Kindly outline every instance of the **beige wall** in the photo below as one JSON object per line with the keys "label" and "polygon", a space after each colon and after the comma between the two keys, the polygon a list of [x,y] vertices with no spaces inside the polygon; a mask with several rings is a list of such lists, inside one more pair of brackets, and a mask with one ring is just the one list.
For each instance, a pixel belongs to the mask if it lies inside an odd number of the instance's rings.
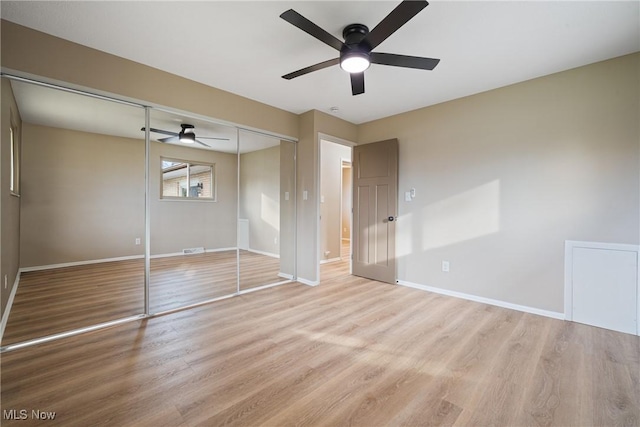
{"label": "beige wall", "polygon": [[[317,269],[318,260],[317,239],[317,224],[318,212],[315,202],[317,195],[315,188],[317,181],[317,144],[316,137],[317,133],[314,126],[314,110],[300,115],[300,127],[299,132],[300,138],[297,144],[297,225],[296,242],[297,252],[297,275],[300,279],[312,282],[319,280]],[[308,195],[307,200],[304,200],[303,195],[306,190]]]}
{"label": "beige wall", "polygon": [[351,157],[351,147],[346,146],[324,140],[322,140],[321,145],[321,211],[321,224],[320,241],[321,243],[320,260],[328,260],[340,257],[341,243],[342,233],[341,228],[342,208],[342,160],[350,161]]}
{"label": "beige wall", "polygon": [[0,258],[0,318],[2,318],[18,272],[20,244],[19,232],[20,224],[20,198],[10,194],[9,187],[11,168],[10,128],[12,123],[17,129],[17,133],[13,135],[20,143],[22,132],[22,122],[13,94],[10,83],[6,79],[2,79],[1,96],[0,170]]}
{"label": "beige wall", "polygon": [[34,125],[25,123],[23,131],[21,241],[20,267],[30,267],[143,254],[143,245],[135,246],[135,238],[140,237],[144,243],[144,161],[144,141]]}
{"label": "beige wall", "polygon": [[274,147],[241,154],[240,159],[240,218],[249,220],[249,249],[279,255],[280,251],[280,145]]}
{"label": "beige wall", "polygon": [[[639,105],[640,53],[587,66],[372,122],[359,126],[359,142],[365,143],[397,137],[400,143],[398,245],[398,279],[556,312],[563,312],[563,263],[565,240],[578,240],[637,244],[639,239],[640,198],[639,149]],[[403,193],[414,186],[417,198],[405,203]],[[448,274],[441,271],[442,260],[450,261],[451,270]]]}

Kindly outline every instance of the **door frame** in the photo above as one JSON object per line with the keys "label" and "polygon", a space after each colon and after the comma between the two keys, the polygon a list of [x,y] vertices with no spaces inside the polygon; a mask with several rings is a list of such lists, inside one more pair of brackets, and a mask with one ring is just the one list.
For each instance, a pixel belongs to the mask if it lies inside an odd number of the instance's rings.
{"label": "door frame", "polygon": [[[317,185],[316,210],[317,214],[316,219],[316,272],[318,283],[321,281],[320,270],[320,255],[322,251],[321,244],[321,224],[320,220],[321,210],[321,191],[322,165],[321,160],[322,140],[346,146],[351,147],[351,161],[353,165],[353,149],[358,143],[341,138],[319,132],[317,133],[317,149],[316,153],[317,161],[317,174],[316,179]],[[353,211],[351,214],[351,220],[353,224]],[[349,260],[351,275],[351,266],[352,260]]]}
{"label": "door frame", "polygon": [[[343,234],[343,229],[344,227],[343,220],[344,204],[343,206],[344,196],[344,169],[350,169],[351,179],[353,183],[353,166],[352,159],[341,158],[341,186],[340,209],[340,223],[339,234],[340,248],[342,248]],[[349,247],[351,251],[352,229],[351,224],[350,222],[349,233]],[[352,274],[352,260],[350,255],[349,258],[349,273]],[[351,208],[351,212],[348,213],[352,223],[353,215],[353,208]],[[352,151],[352,158],[353,156],[353,148]],[[345,165],[346,162],[349,165]],[[352,200],[352,196],[349,198]],[[353,184],[352,187],[352,192],[353,190]]]}

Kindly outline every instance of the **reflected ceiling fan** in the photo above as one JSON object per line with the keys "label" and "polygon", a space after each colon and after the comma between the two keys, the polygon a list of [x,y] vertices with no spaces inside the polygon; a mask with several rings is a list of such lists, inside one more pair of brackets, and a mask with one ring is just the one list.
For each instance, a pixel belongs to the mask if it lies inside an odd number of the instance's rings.
{"label": "reflected ceiling fan", "polygon": [[[149,132],[169,135],[169,137],[157,139],[161,142],[172,143],[180,142],[187,144],[197,143],[206,147],[211,148],[211,146],[199,140],[201,139],[222,140],[228,141],[230,138],[210,137],[206,137],[200,136],[196,138],[195,130],[195,126],[190,124],[181,124],[181,129],[178,133],[164,130],[161,129],[149,128]],[[145,126],[140,130],[145,132]]]}
{"label": "reflected ceiling fan", "polygon": [[335,49],[340,52],[340,56],[299,70],[281,77],[288,80],[331,66],[340,64],[341,68],[350,73],[352,94],[356,95],[364,93],[364,72],[371,63],[376,64],[427,70],[433,70],[440,60],[436,59],[386,53],[372,52],[376,47],[428,5],[428,1],[404,0],[371,31],[364,24],[351,24],[344,28],[343,33],[344,43],[292,9],[288,10],[280,15],[281,18]]}

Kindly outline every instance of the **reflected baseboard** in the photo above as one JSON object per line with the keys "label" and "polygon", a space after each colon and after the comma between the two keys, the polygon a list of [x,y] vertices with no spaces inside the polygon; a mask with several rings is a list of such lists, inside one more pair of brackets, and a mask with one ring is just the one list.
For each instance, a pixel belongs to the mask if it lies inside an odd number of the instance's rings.
{"label": "reflected baseboard", "polygon": [[100,259],[78,261],[70,262],[36,266],[27,267],[23,267],[19,270],[22,272],[26,272],[46,270],[51,269],[69,267],[102,263],[111,262],[124,261],[138,259],[143,259],[145,255],[134,255],[130,256],[117,257]]}
{"label": "reflected baseboard", "polygon": [[[175,253],[155,254],[150,256],[151,259],[154,259],[172,257],[183,256],[198,255],[198,253],[188,254],[183,253],[185,252],[173,252]],[[238,248],[234,247],[224,247],[226,248],[205,249],[204,253],[210,253],[230,251],[234,251]],[[144,258],[144,256],[141,257]]]}
{"label": "reflected baseboard", "polygon": [[[26,272],[46,270],[51,269],[77,266],[121,261],[140,259],[144,259],[144,254],[137,255],[90,260],[78,261],[63,263],[45,265],[26,267],[20,269],[21,272]],[[149,256],[152,259],[182,256],[198,255],[196,254],[186,254],[182,252],[176,252],[172,253],[156,254]],[[237,247],[227,247],[225,248],[206,249],[205,253],[221,252],[230,251],[235,251]]]}
{"label": "reflected baseboard", "polygon": [[0,343],[1,343],[8,320],[11,309],[18,287],[20,279],[21,271],[20,269],[16,275],[16,277],[10,294],[6,305],[3,314],[0,325]]}
{"label": "reflected baseboard", "polygon": [[250,252],[266,256],[274,258],[280,258],[279,254],[272,253],[249,248],[250,249],[245,249],[249,252]]}
{"label": "reflected baseboard", "polygon": [[340,261],[343,260],[339,257],[335,258],[328,259],[322,260],[320,260],[320,264],[324,264],[334,262]]}

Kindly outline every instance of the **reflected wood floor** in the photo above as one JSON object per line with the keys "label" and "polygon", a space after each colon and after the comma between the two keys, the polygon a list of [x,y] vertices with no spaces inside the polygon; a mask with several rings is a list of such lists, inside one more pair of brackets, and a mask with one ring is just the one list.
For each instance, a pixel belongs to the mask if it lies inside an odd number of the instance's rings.
{"label": "reflected wood floor", "polygon": [[[140,259],[59,268],[22,273],[3,339],[3,345],[19,342],[144,313],[144,261]],[[237,257],[235,251],[228,251],[151,259],[150,294],[151,313],[160,312],[237,292]],[[285,280],[277,276],[279,272],[279,259],[245,251],[240,251],[241,290]]]}
{"label": "reflected wood floor", "polygon": [[[46,425],[83,426],[91,425],[146,426],[277,426],[294,425],[327,426],[341,425],[372,426],[416,425],[499,426],[636,426],[640,424],[640,338],[575,323],[566,322],[332,272],[345,266],[335,263],[323,265],[323,282],[315,288],[293,283],[248,294],[193,309],[3,354],[1,408],[55,411],[57,417]],[[2,425],[36,425],[36,421],[6,422]]]}

